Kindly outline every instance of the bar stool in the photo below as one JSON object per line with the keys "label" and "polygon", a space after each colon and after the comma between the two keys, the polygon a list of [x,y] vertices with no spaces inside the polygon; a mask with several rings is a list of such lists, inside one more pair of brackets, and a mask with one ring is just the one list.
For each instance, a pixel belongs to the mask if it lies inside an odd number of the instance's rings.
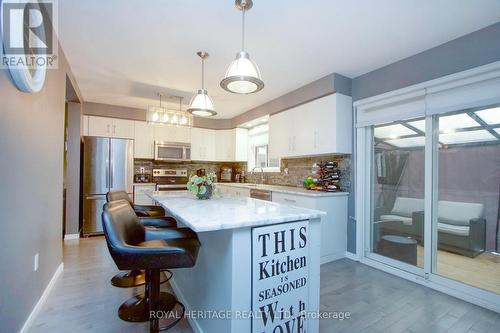
{"label": "bar stool", "polygon": [[[107,203],[120,200],[126,200],[133,208],[135,213],[140,219],[140,223],[146,227],[163,228],[177,228],[177,221],[172,216],[165,216],[165,210],[159,206],[152,206],[134,205],[131,201],[130,195],[124,191],[113,191],[106,194]],[[127,288],[139,286],[145,284],[145,272],[141,270],[131,270],[133,271],[121,272],[115,275],[111,280],[111,285],[122,288]],[[161,283],[168,281],[171,276],[171,272],[168,278],[165,274],[161,274]]]}
{"label": "bar stool", "polygon": [[162,217],[167,215],[163,207],[159,206],[151,205],[138,205],[134,204],[128,193],[122,190],[117,191],[111,191],[106,194],[106,198],[107,202],[110,202],[120,200],[126,200],[130,203],[134,210],[137,216],[142,217]]}
{"label": "bar stool", "polygon": [[[102,214],[103,228],[109,251],[115,263],[120,270],[135,270],[142,269],[146,270],[146,296],[142,298],[136,296],[123,303],[118,311],[120,318],[130,321],[150,321],[150,333],[168,329],[174,326],[182,319],[184,312],[184,306],[170,293],[160,292],[160,273],[164,270],[168,269],[194,267],[200,245],[195,233],[187,228],[165,229],[158,232],[149,230],[140,223],[132,208],[127,202],[122,200],[106,204]],[[182,310],[182,315],[174,321],[165,327],[159,328],[158,316],[150,316],[150,311],[172,311],[178,303]]]}

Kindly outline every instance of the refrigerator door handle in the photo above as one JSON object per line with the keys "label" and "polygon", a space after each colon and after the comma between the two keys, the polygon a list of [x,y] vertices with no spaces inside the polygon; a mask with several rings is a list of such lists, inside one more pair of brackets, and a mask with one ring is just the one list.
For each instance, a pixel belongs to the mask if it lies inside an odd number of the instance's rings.
{"label": "refrigerator door handle", "polygon": [[113,148],[113,144],[114,143],[110,142],[110,147],[109,145],[110,153],[110,188],[111,190],[114,186],[114,182],[113,178],[114,176],[114,163]]}
{"label": "refrigerator door handle", "polygon": [[85,199],[88,200],[98,200],[102,199],[102,195],[96,195],[92,196],[92,195],[90,196],[86,196]]}
{"label": "refrigerator door handle", "polygon": [[110,187],[110,174],[109,163],[110,157],[109,159],[110,149],[110,143],[108,142],[107,146],[106,144],[107,150],[105,153],[106,159],[105,159],[107,167],[105,168],[106,188],[109,189]]}

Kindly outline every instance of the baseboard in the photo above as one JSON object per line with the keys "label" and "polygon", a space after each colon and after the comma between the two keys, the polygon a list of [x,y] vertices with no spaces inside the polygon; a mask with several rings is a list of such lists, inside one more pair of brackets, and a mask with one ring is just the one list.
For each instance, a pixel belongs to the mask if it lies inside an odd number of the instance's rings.
{"label": "baseboard", "polygon": [[27,332],[46,301],[49,295],[57,280],[63,271],[64,267],[64,263],[61,263],[56,270],[37,303],[36,304],[24,324],[19,333],[25,333]]}
{"label": "baseboard", "polygon": [[65,234],[64,237],[65,242],[67,240],[71,240],[78,239],[80,238],[80,234]]}
{"label": "baseboard", "polygon": [[345,252],[338,252],[329,255],[321,256],[320,259],[320,263],[321,265],[337,260],[344,258],[345,258]]}
{"label": "baseboard", "polygon": [[[174,278],[172,278],[169,282],[178,300],[185,306],[186,312],[190,311],[194,311],[189,304],[185,298],[183,294],[176,284]],[[204,333],[203,331],[195,319],[191,316],[187,316],[187,319],[192,329],[195,333]]]}
{"label": "baseboard", "polygon": [[345,256],[347,258],[354,261],[360,261],[359,256],[358,258],[357,254],[349,252],[350,251],[346,251]]}

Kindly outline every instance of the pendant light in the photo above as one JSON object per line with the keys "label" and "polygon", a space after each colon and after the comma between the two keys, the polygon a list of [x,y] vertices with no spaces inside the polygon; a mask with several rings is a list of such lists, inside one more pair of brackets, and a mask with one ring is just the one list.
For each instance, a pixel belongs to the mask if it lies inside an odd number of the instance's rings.
{"label": "pendant light", "polygon": [[256,63],[251,60],[249,53],[245,51],[245,12],[251,9],[253,5],[252,0],[236,0],[235,5],[238,10],[242,11],[242,44],[241,51],[237,53],[236,58],[230,65],[226,73],[225,77],[220,84],[222,88],[232,93],[245,94],[255,93],[263,89],[264,86],[259,69]]}
{"label": "pendant light", "polygon": [[156,94],[159,98],[159,106],[148,106],[147,111],[147,121],[151,123],[162,123],[167,112],[166,108],[162,106],[162,102],[163,94],[159,93]]}
{"label": "pendant light", "polygon": [[213,116],[217,114],[214,109],[214,106],[212,101],[204,87],[204,60],[210,55],[206,52],[201,51],[196,53],[202,60],[202,87],[192,99],[191,98],[190,106],[187,111],[194,115],[204,117]]}
{"label": "pendant light", "polygon": [[160,101],[159,106],[148,106],[147,113],[147,120],[149,123],[166,125],[188,127],[193,127],[193,116],[192,114],[182,110],[182,97],[179,96],[179,110],[170,110],[163,106],[162,102],[164,95],[158,92],[159,99]]}

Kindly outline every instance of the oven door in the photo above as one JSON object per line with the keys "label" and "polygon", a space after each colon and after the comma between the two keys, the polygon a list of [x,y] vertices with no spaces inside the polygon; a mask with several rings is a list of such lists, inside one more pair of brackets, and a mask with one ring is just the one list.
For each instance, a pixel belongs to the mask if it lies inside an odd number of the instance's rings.
{"label": "oven door", "polygon": [[155,145],[155,160],[170,161],[182,161],[188,159],[186,155],[186,149],[184,145],[177,144],[173,143],[168,143],[156,142]]}
{"label": "oven door", "polygon": [[176,184],[157,184],[156,187],[156,191],[162,192],[167,191],[187,191],[187,187],[182,185]]}

